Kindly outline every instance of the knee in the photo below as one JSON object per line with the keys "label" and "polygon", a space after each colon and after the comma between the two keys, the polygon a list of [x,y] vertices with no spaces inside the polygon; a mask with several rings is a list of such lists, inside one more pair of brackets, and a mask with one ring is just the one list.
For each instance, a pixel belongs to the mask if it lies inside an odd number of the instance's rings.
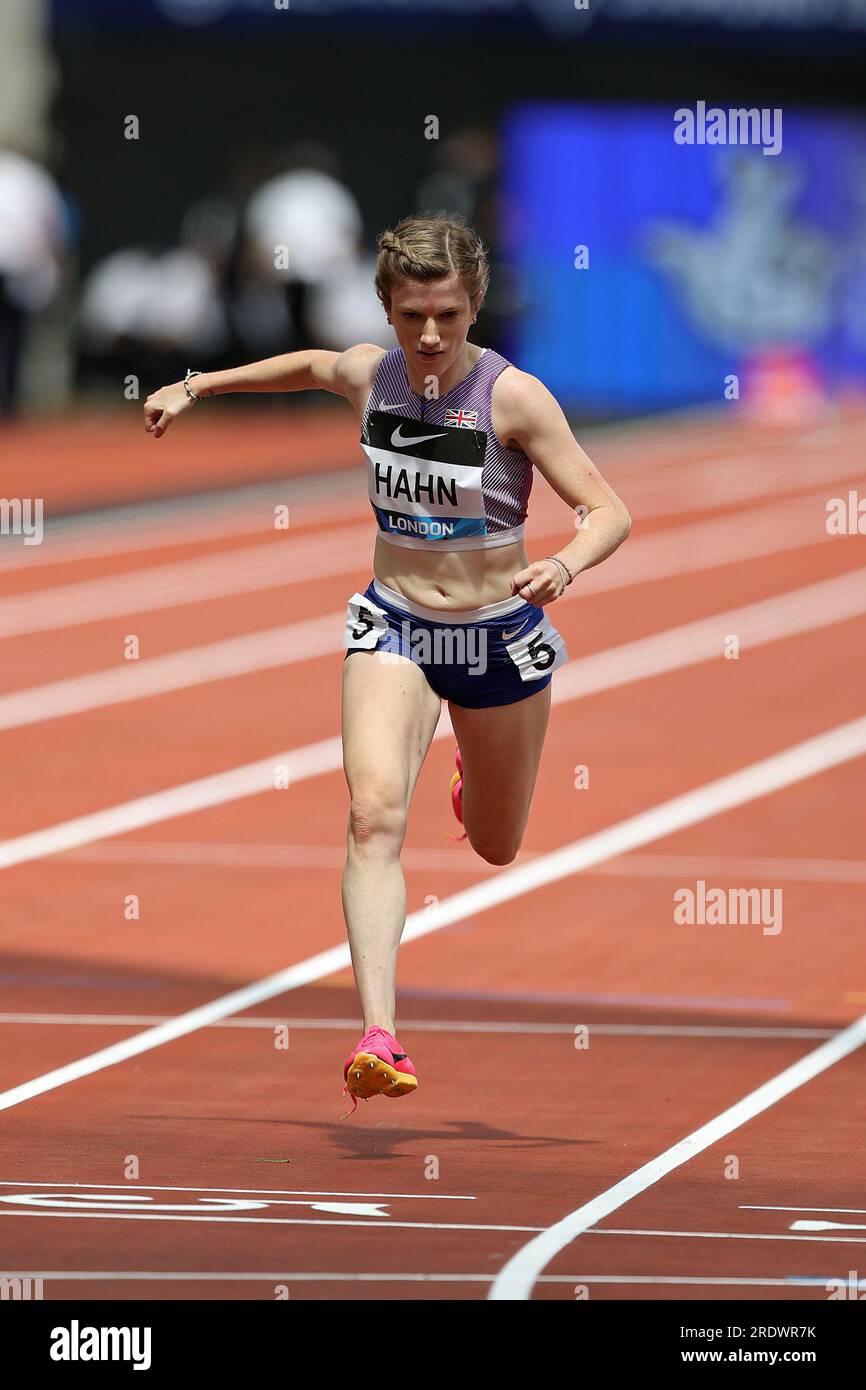
{"label": "knee", "polygon": [[405,836],[407,825],[406,808],[401,799],[383,787],[372,784],[354,792],[351,799],[348,823],[349,838],[357,845],[363,845],[378,841],[387,841],[401,846]]}
{"label": "knee", "polygon": [[511,863],[516,857],[520,847],[520,840],[513,842],[476,842],[469,837],[473,848],[485,861],[493,865],[502,866]]}

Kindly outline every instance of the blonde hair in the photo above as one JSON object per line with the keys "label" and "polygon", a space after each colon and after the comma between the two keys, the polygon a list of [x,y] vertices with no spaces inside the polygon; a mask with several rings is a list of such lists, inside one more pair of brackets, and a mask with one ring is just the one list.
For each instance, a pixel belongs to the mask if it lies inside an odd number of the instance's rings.
{"label": "blonde hair", "polygon": [[480,307],[486,294],[489,280],[489,270],[487,250],[476,232],[459,215],[442,212],[431,215],[406,217],[392,229],[384,231],[378,238],[379,251],[374,282],[377,294],[385,309],[389,310],[392,292],[400,280],[432,281],[453,273],[457,275],[475,308]]}

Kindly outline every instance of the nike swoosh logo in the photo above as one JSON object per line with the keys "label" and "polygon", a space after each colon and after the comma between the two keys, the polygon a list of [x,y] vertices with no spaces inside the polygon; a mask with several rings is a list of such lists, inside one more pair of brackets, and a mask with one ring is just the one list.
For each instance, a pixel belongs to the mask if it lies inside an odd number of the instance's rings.
{"label": "nike swoosh logo", "polygon": [[400,448],[441,437],[445,437],[443,432],[417,437],[407,439],[402,437],[401,432],[402,426],[398,426],[391,437],[391,443],[393,447]]}
{"label": "nike swoosh logo", "polygon": [[385,410],[405,408],[409,409],[407,403],[395,403],[397,404],[380,402],[379,410]]}
{"label": "nike swoosh logo", "polygon": [[503,630],[502,635],[503,640],[509,640],[515,636],[525,628],[525,623],[521,623],[517,628],[510,632]]}

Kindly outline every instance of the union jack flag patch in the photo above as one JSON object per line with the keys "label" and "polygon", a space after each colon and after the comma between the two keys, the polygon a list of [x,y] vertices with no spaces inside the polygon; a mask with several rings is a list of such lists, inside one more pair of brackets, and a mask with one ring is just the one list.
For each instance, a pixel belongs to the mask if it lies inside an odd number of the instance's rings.
{"label": "union jack flag patch", "polygon": [[473,429],[477,427],[478,415],[478,411],[472,411],[447,409],[445,415],[444,422],[445,426],[455,426],[461,428]]}

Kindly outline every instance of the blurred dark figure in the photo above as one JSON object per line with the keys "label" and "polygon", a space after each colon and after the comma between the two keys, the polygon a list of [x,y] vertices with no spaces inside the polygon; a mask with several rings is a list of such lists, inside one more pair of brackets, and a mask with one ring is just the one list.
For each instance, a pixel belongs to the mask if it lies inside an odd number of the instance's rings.
{"label": "blurred dark figure", "polygon": [[242,209],[251,193],[272,168],[271,148],[247,141],[232,152],[223,186],[191,205],[182,219],[178,247],[146,243],[116,250],[91,267],[83,283],[75,332],[76,387],[95,385],[118,392],[127,376],[135,376],[147,391],[183,377],[188,365],[203,370],[218,370],[238,362],[238,340],[233,315]]}
{"label": "blurred dark figure", "polygon": [[[130,375],[148,389],[182,378],[190,366],[207,372],[309,346],[344,348],[357,341],[370,340],[393,346],[393,337],[372,286],[376,258],[364,254],[360,209],[352,192],[337,178],[337,157],[325,145],[298,143],[283,151],[260,145],[240,145],[232,154],[221,186],[191,206],[182,220],[178,246],[138,245],[117,250],[92,267],[83,286],[77,323],[78,375],[119,391]],[[285,402],[267,397],[255,404],[285,408]]]}
{"label": "blurred dark figure", "polygon": [[68,240],[68,223],[63,197],[49,173],[27,155],[8,148],[0,148],[0,417],[9,418],[17,414],[21,366],[30,319],[50,304],[61,288]]}
{"label": "blurred dark figure", "polygon": [[79,379],[97,379],[105,388],[120,392],[127,377],[134,376],[148,389],[182,378],[188,365],[213,370],[230,343],[219,283],[219,262],[214,263],[214,247],[206,238],[213,229],[196,218],[184,220],[180,245],[168,249],[146,245],[128,247],[110,254],[92,268],[83,285],[77,320],[77,365]]}
{"label": "blurred dark figure", "polygon": [[502,257],[503,230],[507,213],[500,191],[501,153],[496,133],[484,126],[466,126],[439,141],[429,142],[434,166],[418,185],[414,201],[416,214],[446,211],[460,214],[480,235],[490,253],[491,275],[489,290],[472,335],[472,341],[504,352],[506,356],[513,350],[514,329],[521,310],[522,300],[517,273]]}
{"label": "blurred dark figure", "polygon": [[[318,141],[297,141],[275,156],[276,171],[250,195],[241,218],[241,261],[234,320],[244,341],[258,355],[310,347],[315,337],[310,305],[318,292],[335,277],[340,278],[357,261],[363,229],[360,207],[354,195],[338,176],[340,165],[335,151]],[[288,334],[278,327],[272,306],[270,319],[265,308],[277,288],[288,319]],[[261,337],[271,324],[280,339]]]}

